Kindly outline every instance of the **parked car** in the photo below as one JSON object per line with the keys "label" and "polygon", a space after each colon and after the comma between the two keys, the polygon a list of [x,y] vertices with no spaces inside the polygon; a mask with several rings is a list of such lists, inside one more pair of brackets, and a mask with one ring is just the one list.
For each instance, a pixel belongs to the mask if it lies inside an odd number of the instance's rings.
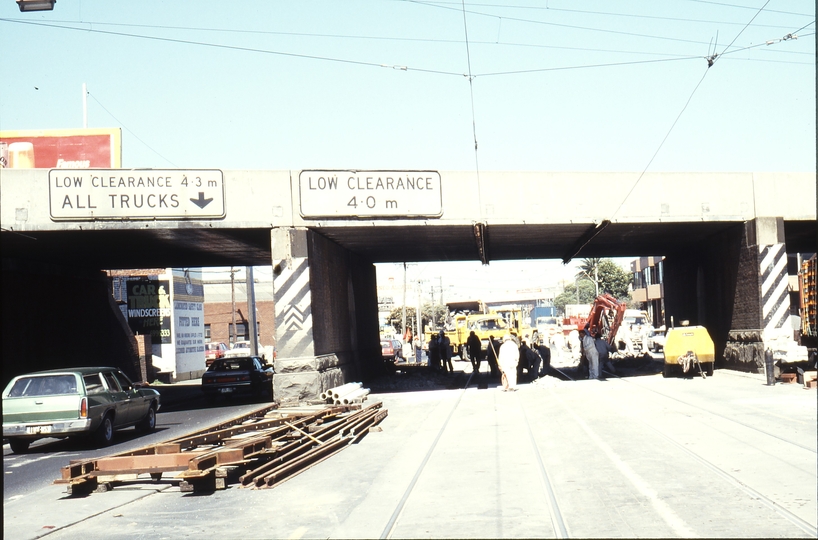
{"label": "parked car", "polygon": [[222,358],[228,350],[226,344],[219,342],[212,342],[205,345],[205,354],[206,366],[209,366],[215,359]]}
{"label": "parked car", "polygon": [[663,326],[659,328],[652,328],[648,331],[646,347],[649,350],[656,352],[663,350],[666,340],[666,327]]}
{"label": "parked car", "polygon": [[401,361],[405,361],[402,350],[403,346],[400,340],[394,339],[382,339],[380,343],[382,348],[382,356],[384,360],[395,362]]}
{"label": "parked car", "polygon": [[251,356],[251,346],[249,341],[239,341],[232,344],[230,348],[225,352],[224,357],[236,357]]}
{"label": "parked car", "polygon": [[134,383],[120,370],[110,367],[82,367],[36,372],[15,377],[8,384],[2,394],[3,418],[3,437],[8,439],[13,453],[25,453],[32,442],[38,439],[48,437],[91,436],[99,446],[106,446],[112,442],[114,430],[134,426],[141,431],[152,431],[156,424],[156,414],[160,406],[160,395],[155,389],[142,387],[140,383]]}
{"label": "parked car", "polygon": [[248,395],[261,399],[268,392],[272,401],[272,381],[274,373],[273,366],[266,364],[259,356],[249,356],[237,357],[227,356],[213,362],[202,377],[202,390],[207,401],[214,402],[218,396]]}

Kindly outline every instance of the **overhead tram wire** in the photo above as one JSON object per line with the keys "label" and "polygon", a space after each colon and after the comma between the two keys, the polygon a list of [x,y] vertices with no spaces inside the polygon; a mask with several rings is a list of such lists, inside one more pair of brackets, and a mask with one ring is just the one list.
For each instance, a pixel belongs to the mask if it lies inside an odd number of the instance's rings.
{"label": "overhead tram wire", "polygon": [[33,21],[23,21],[15,19],[0,18],[0,22],[6,22],[76,31],[86,33],[92,33],[174,43],[225,49],[246,52],[250,52],[280,56],[343,63],[371,67],[384,68],[405,71],[412,71],[462,77],[463,73],[452,72],[396,65],[388,65],[372,62],[361,61],[330,57],[285,52],[230,45],[219,44],[199,41],[135,34],[94,29],[80,28]]}
{"label": "overhead tram wire", "polygon": [[[378,63],[277,51],[198,41],[102,30],[15,19],[0,18],[0,22],[22,24],[82,32],[167,42],[226,49],[242,52],[248,52],[277,55],[281,56],[343,63],[380,68],[452,76],[469,76],[464,73],[396,65],[390,65]],[[619,66],[696,59],[702,56],[680,56],[680,57],[624,62],[575,66],[568,66],[477,74],[471,73],[470,78],[500,75],[506,75],[580,69],[593,69],[603,67],[615,67]],[[500,45],[520,46],[598,52],[614,52],[622,54],[659,54],[659,53],[566,47],[530,44],[502,44]],[[733,51],[725,51],[722,55],[740,51],[752,47],[747,47]],[[497,45],[497,42],[475,42],[483,44]],[[751,46],[753,47],[765,45],[767,43]],[[370,38],[374,39],[389,39],[387,38]]]}
{"label": "overhead tram wire", "polygon": [[[459,44],[463,40],[421,38],[389,36],[373,36],[342,34],[331,34],[296,32],[283,32],[264,30],[253,30],[229,28],[217,28],[182,26],[158,25],[149,25],[130,23],[117,23],[93,21],[53,20],[50,22],[68,25],[89,25],[83,28],[67,27],[93,33],[93,26],[109,26],[181,31],[227,33],[316,38],[360,40],[376,40],[400,42]],[[538,48],[575,51],[641,55],[646,56],[657,56],[687,58],[687,55],[680,55],[649,51],[632,51],[624,50],[537,44],[533,43],[521,43],[497,41],[482,41],[468,40],[471,45],[489,45],[511,47]],[[17,23],[30,22],[23,19],[4,19],[0,21]],[[813,54],[787,51],[781,51],[790,54]],[[741,23],[725,23],[729,24],[743,24]],[[741,51],[747,48],[729,52]],[[809,26],[813,21],[802,28]]]}
{"label": "overhead tram wire", "polygon": [[478,152],[478,145],[476,133],[476,119],[474,103],[473,83],[473,79],[470,56],[467,21],[466,17],[465,0],[461,0],[462,5],[465,43],[467,56],[468,78],[470,94],[470,99],[472,119],[472,127],[474,143],[475,168],[477,179],[478,205],[480,212],[480,221],[482,221],[483,208],[481,196],[480,175]]}
{"label": "overhead tram wire", "polygon": [[[492,7],[516,9],[531,10],[564,11],[608,15],[609,13],[593,11],[572,10],[549,7],[546,2],[546,6],[509,5],[505,4],[477,3],[471,3],[472,6],[483,7]],[[654,17],[641,15],[627,14],[620,15],[638,18],[660,18],[670,20],[676,20],[684,22],[697,22],[727,24],[735,24],[730,22],[705,20],[699,21],[681,18],[663,17]],[[721,3],[704,0],[686,0],[695,2],[746,9],[755,9],[755,7]],[[767,10],[767,12],[790,15],[811,16],[808,14],[791,12],[776,10]],[[459,2],[438,0],[426,2],[427,3],[444,5],[447,4],[459,4]],[[406,2],[412,0],[393,0],[400,2]],[[609,15],[619,15],[611,13]]]}
{"label": "overhead tram wire", "polygon": [[[524,23],[551,26],[555,27],[589,31],[643,38],[695,44],[704,44],[701,41],[675,38],[664,36],[628,32],[576,25],[571,25],[544,21],[512,17],[505,15],[502,16],[478,11],[468,10],[469,14]],[[460,9],[444,6],[437,5],[433,3],[417,0],[405,0],[414,4],[423,5],[448,10],[455,10],[460,11]]]}
{"label": "overhead tram wire", "polygon": [[91,92],[87,92],[88,95],[119,124],[129,133],[133,136],[146,147],[158,156],[163,159],[174,167],[179,169],[179,166],[172,161],[161,154],[144,141],[134,132],[130,129],[99,101]]}
{"label": "overhead tram wire", "polygon": [[[647,164],[610,218],[611,222],[613,220],[635,189],[644,176],[678,122],[692,100],[693,97],[709,72],[709,68],[712,67],[720,55],[714,54],[707,58],[708,65],[699,81],[691,93],[689,97],[654,153]],[[724,49],[722,54],[727,51],[743,32],[764,9],[770,0],[767,0],[751,19]]]}

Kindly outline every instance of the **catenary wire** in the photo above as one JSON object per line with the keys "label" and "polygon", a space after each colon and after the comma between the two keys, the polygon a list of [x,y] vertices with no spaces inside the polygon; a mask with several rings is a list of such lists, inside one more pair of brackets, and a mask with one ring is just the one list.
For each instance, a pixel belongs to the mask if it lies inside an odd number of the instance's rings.
{"label": "catenary wire", "polygon": [[[698,83],[694,88],[682,109],[673,122],[670,128],[651,157],[647,164],[611,216],[611,222],[619,212],[644,176],[666,141],[681,117],[691,102],[693,97],[704,80],[715,58],[711,57],[708,60],[708,66]],[[763,5],[739,33],[724,50],[728,50],[738,37],[766,6],[770,0]]]}
{"label": "catenary wire", "polygon": [[474,78],[472,74],[471,57],[469,46],[468,29],[465,5],[465,0],[461,0],[463,15],[464,37],[467,58],[468,76],[472,122],[472,127],[474,146],[475,168],[477,184],[478,202],[478,207],[482,219],[483,206],[482,208],[480,181],[479,156],[478,153],[478,144],[476,132],[476,118],[474,102],[474,91],[473,84]]}
{"label": "catenary wire", "polygon": [[201,46],[226,49],[247,52],[251,52],[281,56],[325,61],[380,68],[395,69],[405,71],[413,71],[461,77],[462,73],[420,68],[411,68],[407,66],[378,64],[378,63],[337,58],[324,56],[285,52],[231,45],[218,44],[199,41],[144,35],[93,29],[88,29],[31,21],[23,21],[12,19],[0,18],[0,21],[78,31],[85,33],[94,33],[149,40]]}
{"label": "catenary wire", "polygon": [[[525,23],[542,25],[595,32],[607,33],[626,36],[662,40],[695,44],[700,45],[704,43],[700,41],[637,33],[591,27],[550,22],[496,15],[492,14],[469,10],[468,13],[481,16]],[[456,9],[451,7],[435,5],[425,1],[419,0],[404,0],[415,4],[424,5],[441,9],[452,10]]]}
{"label": "catenary wire", "polygon": [[[73,26],[69,28],[93,32],[93,26],[107,26],[163,30],[246,34],[299,37],[358,40],[370,40],[404,42],[428,43],[461,44],[463,40],[455,39],[448,39],[384,36],[375,36],[297,32],[290,32],[228,28],[215,28],[186,26],[152,25],[129,23],[118,23],[94,21],[60,20],[53,20],[49,22],[70,25],[88,25],[81,28]],[[469,44],[474,45],[483,45],[513,47],[538,48],[561,50],[639,55],[645,56],[686,57],[687,55],[640,50],[636,51],[554,45],[531,43],[521,43],[502,41],[486,41],[470,39]],[[785,54],[814,54],[811,52],[785,51],[775,51]],[[1,20],[7,22],[31,22],[24,19],[10,19],[6,18]],[[815,24],[813,20],[802,28]],[[782,25],[775,28],[787,28]]]}
{"label": "catenary wire", "polygon": [[107,108],[89,91],[87,94],[104,110],[129,133],[133,136],[146,147],[156,154],[158,156],[177,168],[180,168],[175,163],[161,154],[138,136],[134,131],[130,129]]}
{"label": "catenary wire", "polygon": [[[546,6],[507,5],[503,4],[471,3],[471,5],[481,7],[496,7],[516,9],[531,10],[566,11],[573,11],[564,9],[549,7],[546,1]],[[755,7],[721,3],[704,0],[686,0],[689,1],[697,1],[701,3],[731,7],[745,9],[756,9]],[[791,12],[776,10],[767,10],[768,12],[789,15],[812,16],[810,14]],[[457,2],[435,1],[429,3],[445,5],[446,4],[457,4]],[[700,22],[732,24],[744,24],[742,23],[726,23],[722,21],[692,21],[695,22]],[[391,0],[389,1],[406,2],[411,0]],[[673,20],[688,21],[688,19],[681,19],[669,18]],[[638,15],[624,15],[635,17],[645,17]],[[595,13],[597,12],[589,11],[586,13]]]}

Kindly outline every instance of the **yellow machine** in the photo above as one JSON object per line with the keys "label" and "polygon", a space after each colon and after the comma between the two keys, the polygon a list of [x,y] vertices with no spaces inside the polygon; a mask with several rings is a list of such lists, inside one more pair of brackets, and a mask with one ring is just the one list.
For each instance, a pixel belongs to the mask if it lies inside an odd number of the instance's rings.
{"label": "yellow machine", "polygon": [[672,328],[667,331],[664,353],[665,358],[663,376],[668,377],[674,373],[698,373],[705,379],[707,374],[713,376],[715,355],[715,349],[714,344],[706,328],[702,326],[686,326],[684,325],[680,327]]}

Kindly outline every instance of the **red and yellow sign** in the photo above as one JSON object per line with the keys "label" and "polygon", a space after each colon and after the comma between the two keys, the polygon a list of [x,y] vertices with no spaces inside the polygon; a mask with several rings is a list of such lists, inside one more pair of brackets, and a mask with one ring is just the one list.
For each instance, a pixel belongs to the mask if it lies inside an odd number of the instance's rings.
{"label": "red and yellow sign", "polygon": [[104,128],[102,129],[66,129],[42,130],[0,131],[0,150],[2,154],[0,166],[11,168],[67,168],[74,169],[97,168],[121,168],[121,128]]}

